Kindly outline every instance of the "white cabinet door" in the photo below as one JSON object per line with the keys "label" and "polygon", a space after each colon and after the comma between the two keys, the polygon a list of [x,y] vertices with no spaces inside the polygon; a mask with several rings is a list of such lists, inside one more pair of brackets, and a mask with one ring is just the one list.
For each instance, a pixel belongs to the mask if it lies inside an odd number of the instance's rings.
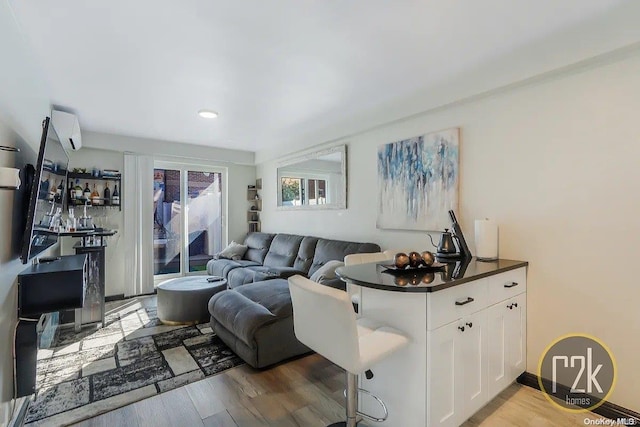
{"label": "white cabinet door", "polygon": [[428,346],[430,350],[428,378],[429,388],[427,395],[429,399],[429,427],[457,426],[486,404],[488,395],[487,366],[486,362],[487,352],[487,332],[486,311],[482,311],[455,321],[428,333]]}
{"label": "white cabinet door", "polygon": [[508,332],[509,316],[508,301],[502,301],[487,308],[488,346],[487,352],[488,372],[488,399],[492,399],[509,385],[511,381],[511,375],[509,367]]}
{"label": "white cabinet door", "polygon": [[463,365],[461,339],[462,331],[458,328],[462,327],[460,321],[455,321],[427,333],[428,358],[427,397],[429,427],[445,427],[449,426],[456,427],[463,421],[462,415],[463,407],[463,377],[460,371]]}
{"label": "white cabinet door", "polygon": [[488,334],[488,399],[492,399],[525,371],[526,365],[526,293],[517,296],[490,306],[487,310]]}
{"label": "white cabinet door", "polygon": [[463,400],[464,414],[461,421],[465,420],[482,407],[484,406],[488,398],[487,363],[486,364],[487,352],[487,314],[485,309],[461,320],[464,331],[460,334],[462,350],[462,365],[456,368],[457,373],[462,373],[463,377]]}
{"label": "white cabinet door", "polygon": [[526,294],[521,294],[508,301],[508,317],[507,330],[508,366],[508,372],[509,382],[516,380],[518,376],[524,372],[526,367]]}

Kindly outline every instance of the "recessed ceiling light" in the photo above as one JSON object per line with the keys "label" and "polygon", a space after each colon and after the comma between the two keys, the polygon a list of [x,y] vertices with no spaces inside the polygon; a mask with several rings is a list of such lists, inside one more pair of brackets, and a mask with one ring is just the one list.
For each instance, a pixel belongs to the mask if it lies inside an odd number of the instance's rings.
{"label": "recessed ceiling light", "polygon": [[218,113],[214,111],[210,110],[206,110],[204,109],[199,111],[198,110],[198,115],[203,118],[210,119],[212,119],[218,117]]}

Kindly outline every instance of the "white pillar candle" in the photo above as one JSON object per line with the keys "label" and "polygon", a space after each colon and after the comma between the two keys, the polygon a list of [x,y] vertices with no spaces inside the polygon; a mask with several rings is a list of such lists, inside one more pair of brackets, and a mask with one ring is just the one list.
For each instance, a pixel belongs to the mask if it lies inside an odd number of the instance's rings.
{"label": "white pillar candle", "polygon": [[475,233],[476,257],[481,260],[494,260],[498,258],[498,227],[496,223],[488,219],[483,219],[479,220],[475,220]]}

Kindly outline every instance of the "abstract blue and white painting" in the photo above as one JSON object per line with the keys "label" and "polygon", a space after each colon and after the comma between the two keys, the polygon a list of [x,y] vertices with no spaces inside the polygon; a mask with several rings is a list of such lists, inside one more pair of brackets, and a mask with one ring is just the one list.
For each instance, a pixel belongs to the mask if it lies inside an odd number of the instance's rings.
{"label": "abstract blue and white painting", "polygon": [[451,223],[448,214],[449,209],[457,210],[458,202],[459,162],[459,128],[453,128],[387,144],[378,148],[378,205],[377,228],[434,231],[449,227]]}

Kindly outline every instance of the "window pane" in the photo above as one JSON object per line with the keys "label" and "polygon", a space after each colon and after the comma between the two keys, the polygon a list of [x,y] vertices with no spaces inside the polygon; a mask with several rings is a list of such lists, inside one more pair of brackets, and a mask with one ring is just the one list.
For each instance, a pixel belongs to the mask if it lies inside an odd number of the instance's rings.
{"label": "window pane", "polygon": [[317,204],[316,195],[316,182],[318,181],[311,179],[308,180],[308,184],[309,204],[311,205],[315,205]]}
{"label": "window pane", "polygon": [[281,178],[282,196],[282,206],[297,206],[302,204],[303,195],[302,190],[302,179],[299,178],[283,177]]}
{"label": "window pane", "polygon": [[324,180],[317,180],[317,204],[326,204],[327,202],[326,185],[326,181]]}
{"label": "window pane", "polygon": [[153,233],[154,245],[154,275],[180,273],[181,241],[180,197],[180,170],[154,169],[153,199],[154,203],[154,229]]}
{"label": "window pane", "polygon": [[188,171],[187,175],[188,197],[187,203],[188,207],[188,233],[189,241],[188,245],[189,267],[189,272],[206,270],[206,263],[213,258],[213,254],[222,251],[222,173]]}

